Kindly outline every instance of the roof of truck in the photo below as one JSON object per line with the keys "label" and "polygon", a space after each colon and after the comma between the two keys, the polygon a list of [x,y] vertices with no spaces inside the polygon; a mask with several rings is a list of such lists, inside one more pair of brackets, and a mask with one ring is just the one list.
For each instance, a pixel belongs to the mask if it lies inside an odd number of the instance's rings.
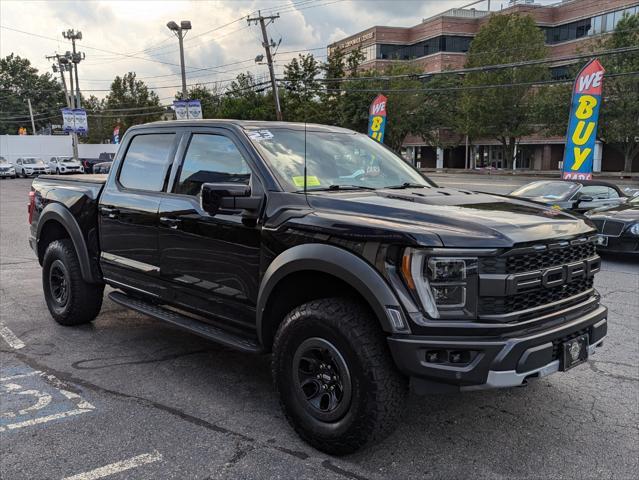
{"label": "roof of truck", "polygon": [[246,130],[250,130],[274,128],[283,128],[301,130],[323,131],[341,133],[356,133],[351,130],[340,127],[320,124],[299,122],[267,121],[224,119],[213,119],[191,120],[174,120],[153,122],[135,126],[130,128],[143,128],[146,126],[161,127],[182,126],[207,126],[230,125],[236,126]]}

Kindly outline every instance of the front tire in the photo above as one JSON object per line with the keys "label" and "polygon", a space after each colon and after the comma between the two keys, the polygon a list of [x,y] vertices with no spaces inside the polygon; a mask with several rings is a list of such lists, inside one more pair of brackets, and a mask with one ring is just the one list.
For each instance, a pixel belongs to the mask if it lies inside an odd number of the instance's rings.
{"label": "front tire", "polygon": [[70,239],[55,240],[48,246],[44,255],[42,275],[44,294],[49,311],[56,322],[62,325],[69,326],[79,325],[91,322],[99,313],[102,305],[104,284],[91,284],[84,281],[81,274],[80,266],[75,249]]}
{"label": "front tire", "polygon": [[276,334],[273,347],[272,374],[286,418],[302,439],[321,451],[336,455],[352,453],[365,445],[382,439],[394,430],[402,414],[407,392],[407,379],[398,372],[392,360],[382,332],[376,320],[365,307],[349,299],[327,298],[306,303],[296,308],[285,317]]}

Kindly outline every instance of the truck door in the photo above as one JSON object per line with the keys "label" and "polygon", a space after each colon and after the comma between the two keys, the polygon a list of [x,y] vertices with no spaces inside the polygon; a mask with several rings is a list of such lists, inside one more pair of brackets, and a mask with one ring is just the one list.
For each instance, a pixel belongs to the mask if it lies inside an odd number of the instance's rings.
{"label": "truck door", "polygon": [[201,132],[196,131],[184,138],[181,157],[176,160],[179,164],[170,192],[161,201],[159,218],[160,276],[169,284],[174,295],[172,303],[226,320],[239,326],[255,327],[255,310],[258,288],[260,249],[260,228],[256,219],[247,219],[240,210],[224,210],[212,217],[200,207],[200,188],[203,183],[226,182],[250,184],[254,195],[264,193],[260,181],[252,172],[248,154],[240,142],[224,129],[209,129]]}
{"label": "truck door", "polygon": [[174,157],[179,135],[173,131],[159,130],[146,130],[129,138],[128,143],[123,146],[123,156],[109,177],[99,204],[99,222],[101,261],[104,277],[117,285],[157,296],[161,289],[158,281],[160,265],[158,251],[158,210],[161,198],[161,193],[165,188],[171,164]]}

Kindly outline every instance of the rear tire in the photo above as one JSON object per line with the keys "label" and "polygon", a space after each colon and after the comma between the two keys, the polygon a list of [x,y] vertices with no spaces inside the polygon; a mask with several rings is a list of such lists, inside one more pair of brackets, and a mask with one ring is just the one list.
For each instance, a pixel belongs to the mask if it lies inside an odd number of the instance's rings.
{"label": "rear tire", "polygon": [[407,379],[397,371],[377,321],[365,307],[349,299],[327,298],[306,303],[296,308],[285,317],[276,334],[273,347],[272,374],[286,418],[301,438],[319,450],[334,455],[342,455],[354,452],[365,445],[382,439],[394,430],[403,412],[408,388]]}
{"label": "rear tire", "polygon": [[91,322],[99,313],[102,305],[104,284],[90,284],[83,280],[77,255],[71,239],[55,240],[48,246],[44,255],[42,275],[44,295],[49,311],[56,322],[62,325],[69,326],[79,325]]}

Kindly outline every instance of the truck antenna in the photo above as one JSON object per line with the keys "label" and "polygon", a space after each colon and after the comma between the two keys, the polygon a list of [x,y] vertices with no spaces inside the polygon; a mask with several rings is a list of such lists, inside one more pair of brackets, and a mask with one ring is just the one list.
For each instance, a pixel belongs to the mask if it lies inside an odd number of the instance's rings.
{"label": "truck antenna", "polygon": [[304,167],[303,172],[304,178],[303,182],[304,188],[304,192],[306,195],[307,191],[307,161],[306,157],[307,155],[306,149],[307,137],[307,125],[306,120],[305,118],[304,125]]}

